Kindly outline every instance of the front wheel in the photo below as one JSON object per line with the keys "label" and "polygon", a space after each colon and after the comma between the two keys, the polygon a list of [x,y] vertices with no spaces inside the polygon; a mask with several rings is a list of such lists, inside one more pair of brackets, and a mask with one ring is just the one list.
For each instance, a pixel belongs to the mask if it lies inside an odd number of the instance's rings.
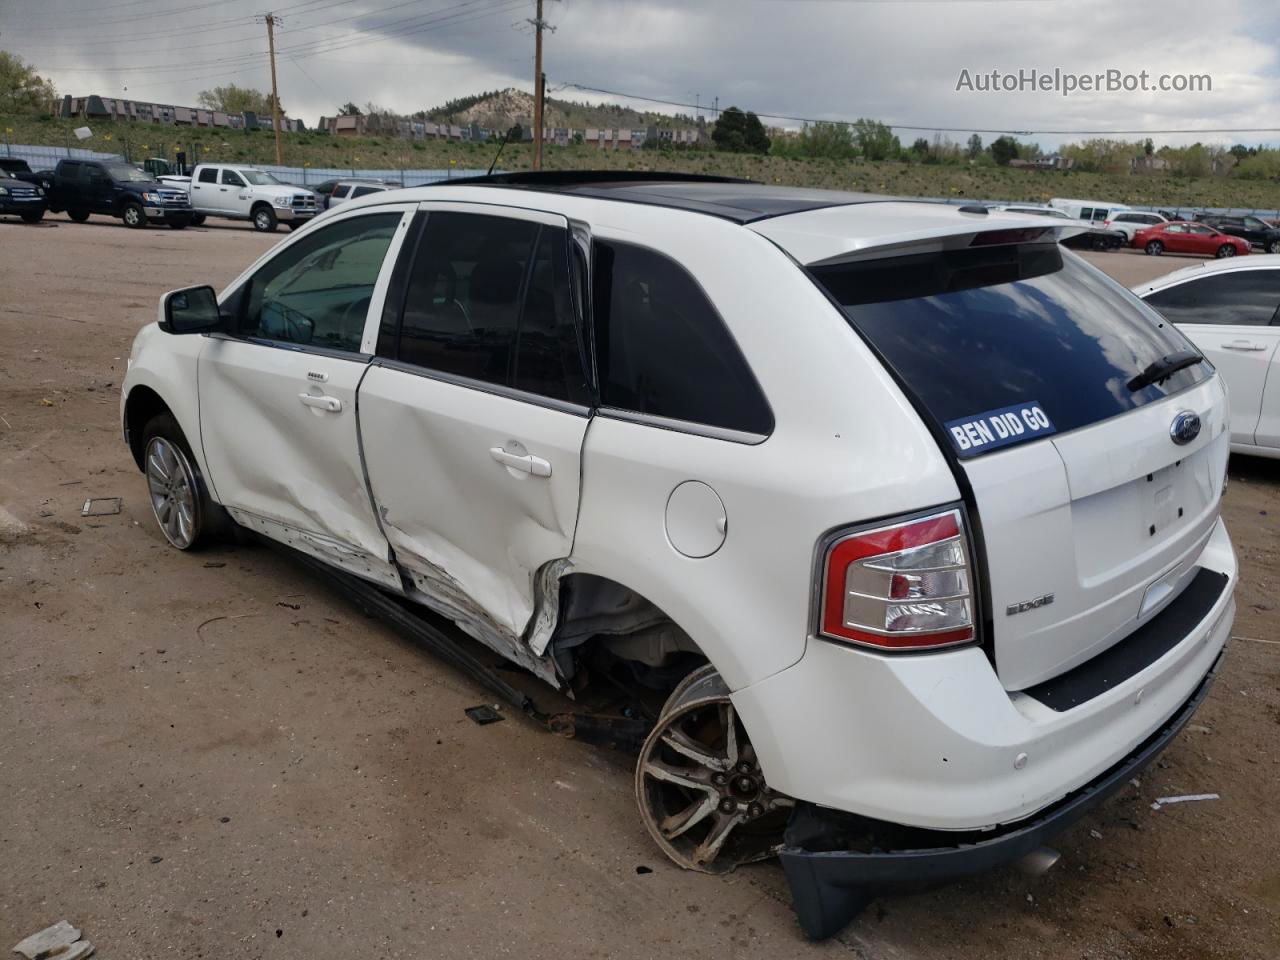
{"label": "front wheel", "polygon": [[1237,252],[1233,244],[1223,244],[1217,251],[1215,256],[1219,259],[1234,257]]}
{"label": "front wheel", "polygon": [[134,229],[139,229],[147,226],[147,216],[141,205],[135,202],[130,202],[125,204],[122,217],[124,224],[128,227]]}
{"label": "front wheel", "polygon": [[204,223],[205,219],[205,215],[201,214],[193,214],[190,220],[191,225],[198,226]]}
{"label": "front wheel", "polygon": [[1164,246],[1162,242],[1157,240],[1152,240],[1147,243],[1145,247],[1145,251],[1148,255],[1157,256],[1161,255],[1164,251]]}
{"label": "front wheel", "polygon": [[189,222],[185,220],[168,220],[168,225],[171,229],[178,230],[185,229],[189,224]]}
{"label": "front wheel", "polygon": [[271,232],[275,231],[278,223],[277,218],[270,206],[260,205],[253,211],[252,220],[255,230],[262,232]]}
{"label": "front wheel", "polygon": [[694,673],[673,692],[643,747],[636,767],[635,792],[643,824],[662,851],[681,868],[716,874],[727,873],[739,865],[776,855],[794,800],[769,788],[752,746],[720,675],[709,664]]}
{"label": "front wheel", "polygon": [[1280,254],[1280,239],[1277,239],[1270,242],[1266,247],[1267,252],[1271,254]]}
{"label": "front wheel", "polygon": [[70,219],[76,222],[85,222],[89,219],[89,215],[88,211],[77,209],[72,209],[67,211],[67,214]]}
{"label": "front wheel", "polygon": [[41,210],[39,211],[30,211],[22,213],[21,216],[22,220],[27,223],[39,223],[43,218],[45,211]]}
{"label": "front wheel", "polygon": [[153,515],[165,539],[177,549],[188,550],[200,545],[234,526],[224,509],[209,498],[207,488],[185,437],[173,416],[167,412],[149,420],[144,429],[144,468]]}

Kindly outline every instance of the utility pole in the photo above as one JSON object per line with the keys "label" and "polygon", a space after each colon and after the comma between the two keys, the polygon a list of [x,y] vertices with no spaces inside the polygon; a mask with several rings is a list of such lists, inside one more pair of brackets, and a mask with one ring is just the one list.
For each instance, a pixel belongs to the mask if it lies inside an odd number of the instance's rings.
{"label": "utility pole", "polygon": [[269,12],[262,17],[266,24],[269,48],[270,63],[271,67],[273,126],[275,135],[276,161],[277,165],[283,165],[281,134],[282,117],[279,104],[274,42],[274,27],[281,24],[281,18]]}
{"label": "utility pole", "polygon": [[555,32],[555,27],[547,23],[543,16],[544,0],[536,0],[536,17],[528,22],[534,26],[535,38],[535,62],[533,154],[532,161],[533,170],[538,171],[542,169],[543,114],[545,87],[545,75],[543,71],[542,35],[544,28]]}

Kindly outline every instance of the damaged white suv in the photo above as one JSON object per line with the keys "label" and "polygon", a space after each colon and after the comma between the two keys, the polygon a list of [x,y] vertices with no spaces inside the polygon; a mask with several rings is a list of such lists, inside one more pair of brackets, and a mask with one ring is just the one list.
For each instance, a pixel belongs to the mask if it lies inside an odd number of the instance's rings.
{"label": "damaged white suv", "polygon": [[647,830],[677,864],[716,873],[778,852],[807,934],[829,935],[875,894],[949,879],[1026,855],[1128,779],[1170,741],[1205,696],[1231,628],[1236,561],[1218,512],[1229,447],[1226,395],[1215,371],[1180,333],[1118,285],[1056,244],[1054,224],[973,208],[674,175],[513,174],[371,196],[329,212],[272,249],[216,298],[207,286],[170,293],[135,341],[123,390],[123,427],[166,539],[182,550],[234,523],[452,620],[467,634],[562,690],[615,666],[660,696],[636,765],[636,793]]}

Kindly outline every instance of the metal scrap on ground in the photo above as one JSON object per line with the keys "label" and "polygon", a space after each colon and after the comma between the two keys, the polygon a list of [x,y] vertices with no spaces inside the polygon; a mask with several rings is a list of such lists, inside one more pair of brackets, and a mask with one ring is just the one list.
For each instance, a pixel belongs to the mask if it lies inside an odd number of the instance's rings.
{"label": "metal scrap on ground", "polygon": [[1207,794],[1185,795],[1165,797],[1158,798],[1151,805],[1151,809],[1158,810],[1163,806],[1177,803],[1216,800],[1221,798],[1218,793],[1208,793]]}
{"label": "metal scrap on ground", "polygon": [[122,509],[122,497],[110,497],[108,498],[92,498],[86,499],[82,508],[82,516],[101,516],[119,514]]}
{"label": "metal scrap on ground", "polygon": [[13,951],[30,960],[83,960],[94,952],[94,947],[89,941],[80,939],[81,931],[65,920],[61,921],[26,938],[13,947]]}

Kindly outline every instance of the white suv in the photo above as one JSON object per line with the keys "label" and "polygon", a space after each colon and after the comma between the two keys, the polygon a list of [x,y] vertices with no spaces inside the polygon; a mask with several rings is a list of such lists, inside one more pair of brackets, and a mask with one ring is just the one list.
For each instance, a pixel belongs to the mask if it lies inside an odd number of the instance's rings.
{"label": "white suv", "polygon": [[1160,224],[1168,222],[1164,216],[1158,213],[1130,210],[1115,214],[1104,224],[1107,228],[1124,234],[1127,242],[1131,244],[1135,233]]}
{"label": "white suv", "polygon": [[123,390],[122,424],[166,539],[181,550],[234,523],[316,559],[365,589],[419,604],[554,686],[581,694],[591,677],[626,677],[639,702],[659,690],[635,773],[640,815],[658,845],[680,866],[714,872],[780,852],[803,928],[811,937],[831,934],[873,895],[1022,857],[1126,782],[1171,740],[1205,696],[1232,625],[1236,560],[1218,512],[1229,444],[1224,386],[1187,340],[1126,290],[1055,243],[1055,224],[939,204],[675,175],[505,174],[350,201],[272,249],[216,298],[208,286],[172,292],[134,342]]}

